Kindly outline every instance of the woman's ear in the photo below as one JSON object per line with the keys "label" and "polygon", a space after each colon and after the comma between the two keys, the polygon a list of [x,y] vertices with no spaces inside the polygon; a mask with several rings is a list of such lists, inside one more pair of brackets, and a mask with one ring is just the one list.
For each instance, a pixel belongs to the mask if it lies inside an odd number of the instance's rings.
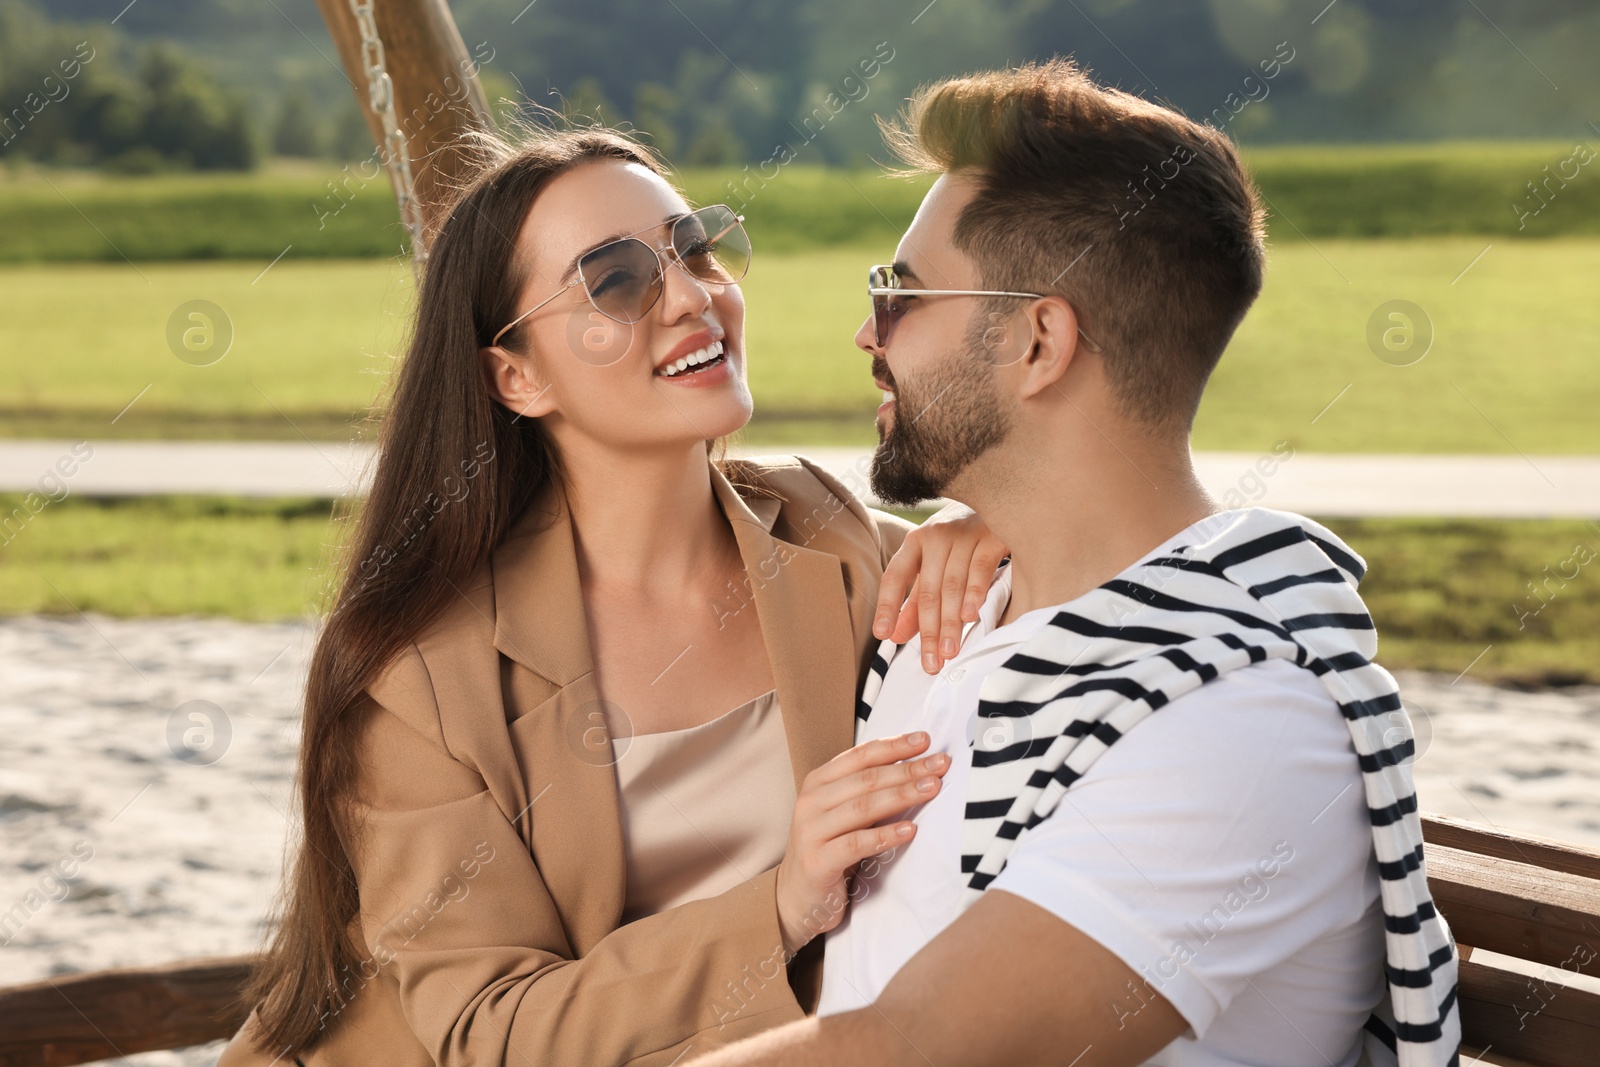
{"label": "woman's ear", "polygon": [[479,350],[486,383],[491,396],[504,407],[521,417],[536,418],[552,413],[556,407],[551,386],[540,381],[531,358],[517,355],[499,345],[483,347]]}

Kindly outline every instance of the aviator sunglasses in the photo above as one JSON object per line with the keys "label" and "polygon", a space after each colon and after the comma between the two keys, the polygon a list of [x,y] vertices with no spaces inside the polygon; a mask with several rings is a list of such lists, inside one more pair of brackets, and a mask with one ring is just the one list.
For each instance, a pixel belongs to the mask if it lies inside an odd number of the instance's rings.
{"label": "aviator sunglasses", "polygon": [[896,297],[916,296],[989,296],[996,297],[1041,298],[1042,294],[1006,291],[927,289],[905,289],[893,265],[875,265],[870,268],[868,291],[872,301],[875,344],[880,347],[886,345],[894,324],[903,316],[907,308],[906,302]]}
{"label": "aviator sunglasses", "polygon": [[[905,314],[908,304],[903,297],[944,296],[966,296],[1011,297],[1029,299],[1042,299],[1044,294],[1008,291],[937,289],[912,289],[904,287],[894,265],[875,265],[870,268],[868,290],[872,303],[875,345],[879,347],[886,345],[894,325]],[[1080,327],[1078,333],[1093,351],[1103,351]]]}
{"label": "aviator sunglasses", "polygon": [[[738,283],[747,273],[751,256],[751,245],[740,216],[724,205],[712,205],[694,211],[671,222],[671,247],[658,249],[633,234],[605,243],[582,255],[576,263],[577,276],[545,300],[522,313],[496,333],[490,343],[496,345],[505,333],[573,287],[581,285],[591,305],[605,317],[626,325],[640,322],[658,302],[664,289],[664,274],[669,262],[674,262],[699,282],[718,286]],[[660,228],[659,224],[637,232]]]}

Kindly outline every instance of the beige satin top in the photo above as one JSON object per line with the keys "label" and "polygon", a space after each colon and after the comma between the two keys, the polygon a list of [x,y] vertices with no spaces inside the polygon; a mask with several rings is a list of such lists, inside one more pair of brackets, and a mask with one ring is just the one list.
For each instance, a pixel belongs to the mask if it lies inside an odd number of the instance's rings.
{"label": "beige satin top", "polygon": [[796,795],[792,765],[775,689],[698,727],[613,739],[625,852],[626,890],[623,924],[692,901],[716,896],[773,868],[784,856]]}

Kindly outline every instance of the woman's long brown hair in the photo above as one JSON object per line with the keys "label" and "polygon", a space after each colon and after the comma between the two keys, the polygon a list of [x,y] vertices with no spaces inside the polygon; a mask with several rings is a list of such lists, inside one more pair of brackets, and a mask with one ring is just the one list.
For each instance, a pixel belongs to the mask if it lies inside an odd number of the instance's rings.
{"label": "woman's long brown hair", "polygon": [[[518,419],[488,395],[478,352],[501,326],[516,317],[527,266],[516,257],[516,238],[538,194],[553,177],[586,160],[615,160],[640,164],[665,177],[665,170],[649,150],[613,130],[577,129],[535,133],[516,149],[490,136],[474,139],[483,170],[463,191],[433,240],[417,306],[413,336],[395,382],[379,436],[380,454],[371,490],[357,514],[338,572],[338,591],[313,653],[306,690],[298,775],[302,839],[286,880],[278,927],[244,997],[257,1008],[256,1045],[272,1055],[289,1054],[315,1047],[364,981],[371,962],[349,930],[359,908],[357,886],[338,821],[354,780],[364,690],[379,672],[448,604],[534,498],[559,473],[556,452],[537,419]],[[459,499],[449,487],[465,479],[471,484]],[[517,348],[520,328],[501,343]]]}

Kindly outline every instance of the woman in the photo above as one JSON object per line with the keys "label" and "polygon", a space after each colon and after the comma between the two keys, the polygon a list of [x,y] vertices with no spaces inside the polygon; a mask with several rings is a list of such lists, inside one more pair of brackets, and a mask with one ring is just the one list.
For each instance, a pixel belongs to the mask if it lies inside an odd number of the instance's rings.
{"label": "woman", "polygon": [[385,419],[380,466],[351,540],[353,561],[312,659],[300,769],[304,836],[276,937],[248,995],[256,1009],[221,1064],[669,1063],[795,1018],[814,1000],[817,953],[795,954],[839,920],[852,865],[909,839],[912,824],[890,818],[935,793],[947,760],[916,737],[849,751],[858,678],[919,567],[925,592],[955,579],[938,632],[939,595],[924,596],[924,631],[952,638],[974,613],[1003,550],[973,518],[921,529],[866,509],[832,478],[806,462],[712,463],[710,447],[746,423],[752,407],[744,376],[742,275],[749,245],[727,208],[690,211],[647,150],[608,130],[551,133],[497,159],[466,190],[432,246],[412,342]]}

